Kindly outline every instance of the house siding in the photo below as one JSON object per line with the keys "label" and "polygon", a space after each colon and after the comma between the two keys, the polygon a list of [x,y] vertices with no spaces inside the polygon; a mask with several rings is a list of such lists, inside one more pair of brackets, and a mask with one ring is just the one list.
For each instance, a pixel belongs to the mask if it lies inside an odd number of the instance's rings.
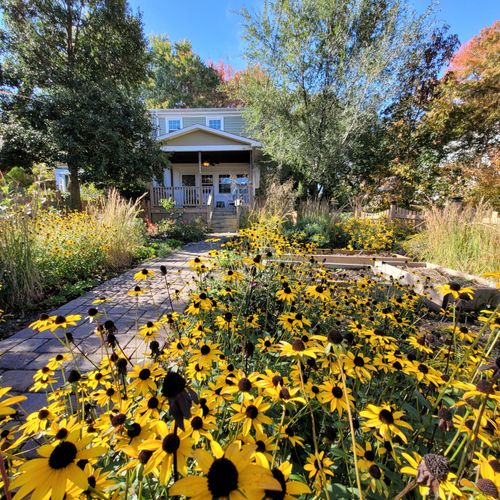
{"label": "house siding", "polygon": [[243,119],[241,115],[239,116],[224,116],[224,131],[231,133],[236,135],[245,136],[245,127]]}
{"label": "house siding", "polygon": [[194,117],[188,116],[184,116],[183,119],[183,124],[184,128],[187,127],[194,125],[206,125],[206,117],[204,116]]}

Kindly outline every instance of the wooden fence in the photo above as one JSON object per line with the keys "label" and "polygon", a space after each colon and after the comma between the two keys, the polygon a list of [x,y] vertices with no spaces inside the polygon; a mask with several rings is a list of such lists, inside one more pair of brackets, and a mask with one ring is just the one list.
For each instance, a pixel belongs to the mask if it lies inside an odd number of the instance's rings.
{"label": "wooden fence", "polygon": [[[418,211],[405,209],[392,204],[389,209],[373,213],[362,211],[355,215],[361,218],[378,219],[385,218],[391,220],[402,220],[412,225],[417,226],[423,222],[424,218],[422,213]],[[499,211],[491,211],[489,216],[482,218],[482,224],[500,225]]]}

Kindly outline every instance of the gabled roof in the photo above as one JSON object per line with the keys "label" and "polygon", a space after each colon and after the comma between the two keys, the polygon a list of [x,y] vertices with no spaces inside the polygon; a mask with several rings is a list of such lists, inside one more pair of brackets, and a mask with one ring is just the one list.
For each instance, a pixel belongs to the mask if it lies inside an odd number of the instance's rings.
{"label": "gabled roof", "polygon": [[260,147],[262,144],[258,141],[224,131],[215,129],[199,124],[195,124],[176,131],[161,135],[156,137],[157,141],[161,142],[165,141],[168,145],[168,141],[174,139],[197,132],[201,132],[205,133],[228,140],[232,141],[246,147],[253,148]]}

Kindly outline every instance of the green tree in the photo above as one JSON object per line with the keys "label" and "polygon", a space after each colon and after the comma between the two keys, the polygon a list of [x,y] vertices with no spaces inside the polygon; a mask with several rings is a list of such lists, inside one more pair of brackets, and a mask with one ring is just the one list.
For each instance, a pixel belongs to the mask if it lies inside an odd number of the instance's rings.
{"label": "green tree", "polygon": [[[126,0],[2,0],[4,29],[1,35],[6,42],[6,51],[3,69],[16,96],[3,96],[2,129],[6,149],[10,158],[26,144],[30,147],[24,161],[47,161],[67,164],[70,172],[70,199],[72,208],[80,208],[80,177],[101,184],[112,184],[119,187],[128,186],[130,177],[136,180],[149,178],[159,170],[160,154],[151,135],[151,127],[146,108],[139,98],[141,87],[146,79],[148,58],[141,20],[130,12]],[[34,151],[38,143],[45,144],[38,153]]]}
{"label": "green tree", "polygon": [[223,87],[223,81],[218,71],[213,67],[205,64],[199,56],[193,52],[191,42],[183,40],[172,43],[166,35],[161,36],[154,36],[150,38],[152,58],[151,67],[152,76],[146,92],[147,105],[154,108],[210,107],[219,107],[224,105],[226,97]]}
{"label": "green tree", "polygon": [[401,96],[405,65],[414,53],[420,51],[428,32],[426,17],[417,17],[398,0],[268,0],[260,14],[243,13],[248,46],[247,57],[251,66],[257,68],[255,78],[250,70],[238,86],[242,100],[247,104],[246,118],[263,144],[264,150],[280,165],[288,164],[314,193],[320,184],[320,192],[335,196],[339,202],[359,190],[359,185],[384,162],[378,155],[382,111]]}

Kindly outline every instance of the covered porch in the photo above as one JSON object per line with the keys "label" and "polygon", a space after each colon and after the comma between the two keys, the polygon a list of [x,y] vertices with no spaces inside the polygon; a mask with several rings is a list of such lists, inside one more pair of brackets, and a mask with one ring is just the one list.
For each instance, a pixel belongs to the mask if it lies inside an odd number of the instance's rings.
{"label": "covered porch", "polygon": [[160,218],[162,211],[160,202],[164,199],[173,199],[175,208],[182,209],[183,213],[195,216],[206,214],[209,221],[214,211],[223,211],[236,213],[237,209],[251,206],[259,182],[260,170],[255,163],[256,147],[251,140],[215,130],[199,130],[204,127],[197,126],[170,134],[164,140],[163,150],[169,152],[169,166],[164,169],[163,179],[151,183],[150,202],[153,219]]}

